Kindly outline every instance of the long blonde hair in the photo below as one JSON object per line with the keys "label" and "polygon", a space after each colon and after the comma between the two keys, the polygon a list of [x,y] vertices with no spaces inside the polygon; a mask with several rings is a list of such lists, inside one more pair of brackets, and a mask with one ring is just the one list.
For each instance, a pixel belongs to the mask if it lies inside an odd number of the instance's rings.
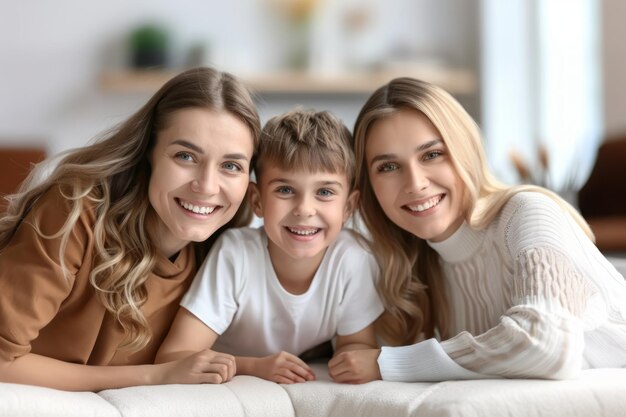
{"label": "long blonde hair", "polygon": [[[153,146],[157,133],[166,128],[169,115],[180,109],[199,107],[229,112],[240,119],[251,131],[256,151],[260,130],[260,121],[250,94],[242,84],[232,75],[209,68],[194,68],[177,75],[160,88],[141,109],[120,125],[106,133],[102,138],[89,146],[68,152],[50,174],[42,181],[35,180],[42,174],[36,168],[22,185],[17,194],[8,197],[9,206],[0,220],[0,254],[9,245],[17,229],[41,196],[53,187],[58,186],[60,191],[70,202],[72,208],[63,227],[53,236],[45,236],[35,224],[38,233],[45,238],[61,238],[61,266],[67,277],[67,269],[63,263],[65,249],[70,235],[82,211],[86,209],[95,209],[96,219],[94,227],[95,253],[90,281],[100,302],[113,314],[125,331],[126,337],[121,346],[134,351],[142,349],[151,341],[149,326],[140,308],[147,299],[146,281],[156,262],[157,251],[150,235],[156,224],[157,216],[148,199],[148,186],[151,172],[147,157]],[[197,262],[202,259],[221,231],[229,227],[246,225],[251,220],[251,209],[245,201],[231,220],[206,241],[194,244]]]}
{"label": "long blonde hair", "polygon": [[403,77],[395,79],[378,89],[370,96],[357,117],[354,131],[357,187],[361,193],[359,210],[364,223],[372,238],[374,251],[381,265],[382,275],[378,288],[387,309],[377,324],[377,329],[385,341],[392,344],[410,344],[423,337],[448,336],[449,312],[438,255],[425,241],[397,226],[386,216],[373,191],[368,175],[365,153],[368,130],[377,120],[387,117],[403,108],[413,109],[422,113],[432,122],[446,145],[453,165],[465,187],[463,206],[465,210],[465,219],[473,229],[482,229],[489,225],[505,203],[515,194],[522,191],[535,191],[548,195],[569,212],[588,235],[593,237],[590,229],[578,212],[556,194],[543,188],[530,185],[510,187],[498,181],[489,171],[479,129],[475,122],[452,96],[437,86],[415,79]]}

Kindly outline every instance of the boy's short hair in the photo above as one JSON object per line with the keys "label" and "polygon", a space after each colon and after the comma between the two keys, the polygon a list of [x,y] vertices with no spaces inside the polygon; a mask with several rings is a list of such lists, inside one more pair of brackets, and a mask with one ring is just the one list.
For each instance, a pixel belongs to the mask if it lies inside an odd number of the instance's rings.
{"label": "boy's short hair", "polygon": [[259,181],[265,164],[271,164],[285,170],[303,170],[309,172],[316,172],[321,171],[342,174],[346,175],[350,191],[355,187],[355,160],[352,135],[347,127],[338,119],[328,111],[317,112],[309,110],[295,109],[282,115],[271,118],[262,129],[260,144],[254,168],[257,181]]}

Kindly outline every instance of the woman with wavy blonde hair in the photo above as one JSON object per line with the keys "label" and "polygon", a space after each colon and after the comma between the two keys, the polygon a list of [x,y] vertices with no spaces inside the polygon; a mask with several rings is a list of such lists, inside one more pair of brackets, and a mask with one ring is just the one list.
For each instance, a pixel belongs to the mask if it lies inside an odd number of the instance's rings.
{"label": "woman with wavy blonde hair", "polygon": [[565,201],[546,189],[528,185],[508,187],[497,181],[488,170],[478,127],[457,101],[437,86],[410,78],[396,78],[374,92],[362,109],[355,124],[356,176],[361,194],[360,212],[383,272],[378,288],[387,309],[376,326],[383,341],[389,345],[379,350],[353,351],[344,371],[351,367],[359,368],[363,378],[402,381],[435,381],[449,379],[507,377],[560,379],[574,377],[582,367],[626,367],[626,284],[623,278],[595,247],[591,231],[580,215]]}
{"label": "woman with wavy blonde hair", "polygon": [[162,383],[222,382],[232,377],[234,358],[208,350],[175,363],[151,365],[178,309],[178,304],[209,248],[223,229],[248,224],[252,210],[243,201],[248,188],[250,168],[261,128],[255,106],[247,89],[232,75],[203,67],[183,72],[166,83],[141,109],[94,144],[68,152],[44,181],[36,181],[37,167],[15,195],[8,197],[9,206],[0,219],[0,381],[39,385],[70,390],[89,390]]}

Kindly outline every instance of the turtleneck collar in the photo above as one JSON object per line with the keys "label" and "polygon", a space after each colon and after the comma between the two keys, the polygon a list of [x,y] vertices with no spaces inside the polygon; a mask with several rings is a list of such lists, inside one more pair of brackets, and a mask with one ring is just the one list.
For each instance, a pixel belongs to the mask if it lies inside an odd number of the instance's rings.
{"label": "turtleneck collar", "polygon": [[445,262],[452,263],[462,262],[472,257],[479,249],[484,239],[485,232],[473,230],[465,221],[449,238],[439,242],[427,241],[428,245],[436,251]]}

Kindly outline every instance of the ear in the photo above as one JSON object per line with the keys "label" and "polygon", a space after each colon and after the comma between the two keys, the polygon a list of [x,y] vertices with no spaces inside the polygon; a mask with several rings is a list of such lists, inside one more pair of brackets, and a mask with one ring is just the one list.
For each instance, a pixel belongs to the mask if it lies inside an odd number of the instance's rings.
{"label": "ear", "polygon": [[347,199],[344,212],[343,220],[344,224],[352,215],[356,209],[360,198],[360,194],[358,190],[353,190],[350,194]]}
{"label": "ear", "polygon": [[263,218],[263,210],[262,206],[261,195],[259,187],[256,183],[250,182],[248,188],[248,192],[250,204],[255,215],[260,218]]}

